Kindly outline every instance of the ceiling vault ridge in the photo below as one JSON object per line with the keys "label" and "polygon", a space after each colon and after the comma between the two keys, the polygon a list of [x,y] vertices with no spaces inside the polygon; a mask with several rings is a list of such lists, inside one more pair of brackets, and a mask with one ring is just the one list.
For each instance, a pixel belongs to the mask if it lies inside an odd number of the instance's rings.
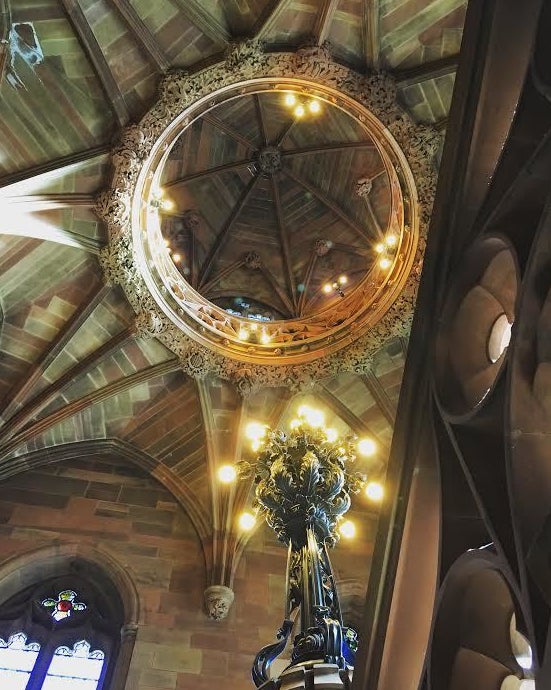
{"label": "ceiling vault ridge", "polygon": [[[138,124],[125,127],[112,155],[113,174],[110,186],[98,194],[95,210],[108,226],[109,245],[100,251],[100,260],[107,283],[121,285],[142,325],[178,356],[185,372],[199,380],[211,375],[233,381],[242,395],[248,395],[264,386],[288,385],[294,390],[303,390],[319,380],[346,371],[363,373],[371,371],[373,355],[391,338],[408,337],[424,251],[426,232],[434,195],[437,172],[433,160],[442,136],[432,126],[415,123],[398,101],[396,81],[389,75],[380,71],[363,75],[333,60],[330,45],[303,47],[294,52],[269,53],[259,39],[230,43],[223,61],[196,71],[179,70],[165,75],[161,80],[158,101]],[[228,355],[224,349],[227,338],[236,338],[231,316],[208,301],[185,298],[190,286],[168,295],[174,304],[174,315],[169,316],[153,297],[142,276],[134,244],[140,223],[131,210],[141,170],[160,154],[158,141],[167,131],[176,132],[175,123],[187,124],[188,112],[211,96],[210,105],[216,103],[216,94],[262,79],[266,80],[293,79],[341,94],[344,102],[360,104],[375,116],[403,153],[403,165],[398,167],[398,175],[413,175],[414,185],[405,197],[406,209],[419,208],[404,230],[414,236],[417,245],[402,289],[394,292],[393,302],[364,332],[348,333],[346,347],[328,344],[321,355],[310,348],[303,332],[296,341],[296,330],[287,332],[283,324],[280,330],[283,345],[272,348],[272,360],[257,358],[258,348],[243,346],[243,355]],[[202,267],[200,283],[205,283],[217,252],[236,214],[231,213]],[[175,325],[179,313],[196,323],[191,334],[189,328]],[[299,355],[296,360],[278,356],[290,345]],[[354,312],[350,311],[337,318],[344,324]],[[218,126],[226,127],[209,113],[205,117]],[[208,339],[213,330],[216,334],[214,342]],[[244,140],[253,151],[255,146]],[[326,328],[320,324],[319,334]]]}

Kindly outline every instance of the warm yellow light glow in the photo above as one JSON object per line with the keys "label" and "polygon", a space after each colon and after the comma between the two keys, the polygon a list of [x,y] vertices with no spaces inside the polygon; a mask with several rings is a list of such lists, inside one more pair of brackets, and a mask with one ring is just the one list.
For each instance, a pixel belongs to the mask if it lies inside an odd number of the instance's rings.
{"label": "warm yellow light glow", "polygon": [[384,252],[385,248],[383,243],[379,243],[375,245],[375,251],[380,254],[380,253]]}
{"label": "warm yellow light glow", "polygon": [[291,429],[295,429],[297,428],[302,424],[302,420],[295,418],[296,419],[291,420],[290,425],[289,425]]}
{"label": "warm yellow light glow", "polygon": [[299,104],[295,107],[294,112],[295,117],[299,118],[303,117],[305,113],[305,107]]}
{"label": "warm yellow light glow", "polygon": [[271,336],[264,330],[263,330],[260,337],[260,340],[262,344],[268,344],[271,340]]}
{"label": "warm yellow light glow", "polygon": [[332,428],[327,428],[326,430],[325,428],[325,433],[326,437],[329,442],[334,443],[338,438],[338,433],[336,429]]}
{"label": "warm yellow light glow", "polygon": [[232,465],[227,464],[221,466],[218,470],[217,474],[219,481],[225,484],[229,484],[234,482],[237,477],[237,473],[236,468]]}
{"label": "warm yellow light glow", "polygon": [[262,441],[260,440],[255,440],[251,441],[251,448],[253,452],[257,452],[262,446]]}
{"label": "warm yellow light glow", "polygon": [[248,512],[243,512],[239,518],[239,525],[241,529],[245,531],[249,531],[253,529],[255,525],[256,521],[255,517],[252,513]]}
{"label": "warm yellow light glow", "polygon": [[248,340],[248,339],[250,335],[249,331],[244,327],[241,327],[238,332],[237,335],[238,339],[243,340]]}
{"label": "warm yellow light glow", "polygon": [[169,243],[170,244],[168,240],[166,239],[163,240],[165,247],[169,247]]}
{"label": "warm yellow light glow", "polygon": [[323,412],[319,410],[314,409],[310,409],[304,416],[306,421],[308,425],[314,428],[320,428],[324,426],[325,420]]}
{"label": "warm yellow light glow", "polygon": [[332,289],[333,289],[331,285],[332,284],[326,283],[323,287],[323,292],[327,294],[331,293]]}
{"label": "warm yellow light glow", "polygon": [[174,202],[170,199],[163,199],[161,202],[161,206],[163,210],[168,211],[174,210],[175,206]]}
{"label": "warm yellow light glow", "polygon": [[339,531],[341,535],[345,538],[350,539],[354,537],[356,533],[356,529],[354,523],[349,520],[344,520],[339,526]]}
{"label": "warm yellow light glow", "polygon": [[317,100],[313,99],[309,102],[308,107],[311,113],[316,114],[320,112],[321,108],[320,102]]}
{"label": "warm yellow light glow", "polygon": [[389,247],[394,247],[397,245],[398,239],[396,235],[392,233],[386,236],[385,240],[385,244]]}
{"label": "warm yellow light glow", "polygon": [[358,443],[358,452],[362,455],[368,457],[374,455],[377,449],[376,443],[370,438],[361,439]]}
{"label": "warm yellow light glow", "polygon": [[384,270],[388,269],[391,265],[391,260],[385,257],[380,260],[379,263],[380,268]]}
{"label": "warm yellow light glow", "polygon": [[296,96],[292,93],[287,93],[284,100],[286,106],[292,107],[296,102]]}
{"label": "warm yellow light glow", "polygon": [[253,322],[253,323],[250,324],[250,330],[254,332],[257,331],[258,327],[258,324]]}
{"label": "warm yellow light glow", "polygon": [[384,493],[384,489],[382,485],[378,482],[373,481],[368,483],[365,487],[364,491],[366,496],[371,500],[377,502],[382,500]]}
{"label": "warm yellow light glow", "polygon": [[245,430],[245,434],[248,439],[252,441],[258,441],[264,437],[266,433],[266,425],[258,422],[253,421],[248,423]]}
{"label": "warm yellow light glow", "polygon": [[347,276],[343,274],[344,275],[339,276],[338,281],[339,284],[342,285],[346,285],[348,282],[348,278]]}
{"label": "warm yellow light glow", "polygon": [[175,263],[179,263],[181,260],[181,255],[177,253],[176,253],[172,255],[172,258]]}

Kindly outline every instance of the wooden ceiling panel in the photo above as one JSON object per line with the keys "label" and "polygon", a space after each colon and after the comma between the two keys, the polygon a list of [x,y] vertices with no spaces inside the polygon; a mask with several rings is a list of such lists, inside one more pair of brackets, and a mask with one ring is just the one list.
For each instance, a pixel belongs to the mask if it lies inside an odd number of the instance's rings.
{"label": "wooden ceiling panel", "polygon": [[400,90],[400,95],[409,110],[417,121],[425,123],[439,123],[446,119],[451,101],[456,74],[452,73],[437,78],[419,82]]}

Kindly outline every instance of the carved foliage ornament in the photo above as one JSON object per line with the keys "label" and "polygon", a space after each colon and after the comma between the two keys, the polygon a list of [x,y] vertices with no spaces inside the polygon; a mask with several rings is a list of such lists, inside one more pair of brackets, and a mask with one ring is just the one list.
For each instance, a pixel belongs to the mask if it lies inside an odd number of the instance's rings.
{"label": "carved foliage ornament", "polygon": [[[328,46],[301,49],[294,53],[268,54],[257,41],[247,41],[230,47],[225,61],[194,73],[179,70],[162,78],[158,101],[139,123],[125,128],[112,157],[114,171],[110,187],[98,196],[96,210],[106,223],[109,231],[109,245],[101,252],[100,261],[107,281],[121,285],[138,317],[139,333],[157,337],[180,357],[184,369],[197,378],[211,374],[234,381],[244,396],[262,385],[285,385],[300,389],[315,381],[342,371],[368,371],[373,354],[389,339],[409,334],[437,175],[432,163],[441,136],[430,127],[415,124],[396,102],[396,88],[392,79],[384,74],[360,75],[332,61]],[[280,321],[269,358],[263,356],[262,348],[244,345],[240,352],[227,349],[235,340],[236,325],[229,315],[200,297],[188,299],[187,286],[156,283],[150,273],[151,259],[143,250],[144,190],[151,181],[152,168],[189,121],[186,114],[211,95],[221,94],[250,80],[271,80],[275,83],[279,79],[292,80],[331,90],[367,109],[394,138],[404,155],[403,168],[395,173],[404,180],[410,175],[409,191],[404,198],[405,213],[410,212],[402,231],[409,236],[414,254],[394,281],[404,285],[384,313],[378,314],[377,299],[369,307],[380,319],[372,318],[368,330],[358,328],[354,319],[358,309],[365,309],[361,292],[348,304],[339,307],[346,311],[333,318],[334,323],[306,324],[303,334]],[[170,313],[162,305],[168,291],[179,308]],[[347,328],[338,344],[329,331],[343,325]]]}

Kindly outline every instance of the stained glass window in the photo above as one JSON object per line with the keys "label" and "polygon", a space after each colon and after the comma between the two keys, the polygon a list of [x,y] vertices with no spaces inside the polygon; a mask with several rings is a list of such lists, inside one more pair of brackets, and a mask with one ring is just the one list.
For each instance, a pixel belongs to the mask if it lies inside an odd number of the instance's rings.
{"label": "stained glass window", "polygon": [[42,601],[42,605],[50,612],[53,619],[59,621],[69,617],[75,611],[81,611],[86,609],[86,605],[84,603],[76,601],[77,593],[72,590],[63,590],[58,594],[56,599],[52,598],[48,598]]}
{"label": "stained glass window", "polygon": [[22,632],[11,635],[6,641],[0,638],[0,668],[1,686],[2,690],[25,690],[32,671],[35,665],[40,649],[40,645],[35,642],[27,643],[27,636]]}
{"label": "stained glass window", "polygon": [[97,688],[105,658],[104,653],[100,650],[90,651],[90,645],[86,640],[81,640],[72,647],[60,646],[55,651],[41,690],[96,690]]}

